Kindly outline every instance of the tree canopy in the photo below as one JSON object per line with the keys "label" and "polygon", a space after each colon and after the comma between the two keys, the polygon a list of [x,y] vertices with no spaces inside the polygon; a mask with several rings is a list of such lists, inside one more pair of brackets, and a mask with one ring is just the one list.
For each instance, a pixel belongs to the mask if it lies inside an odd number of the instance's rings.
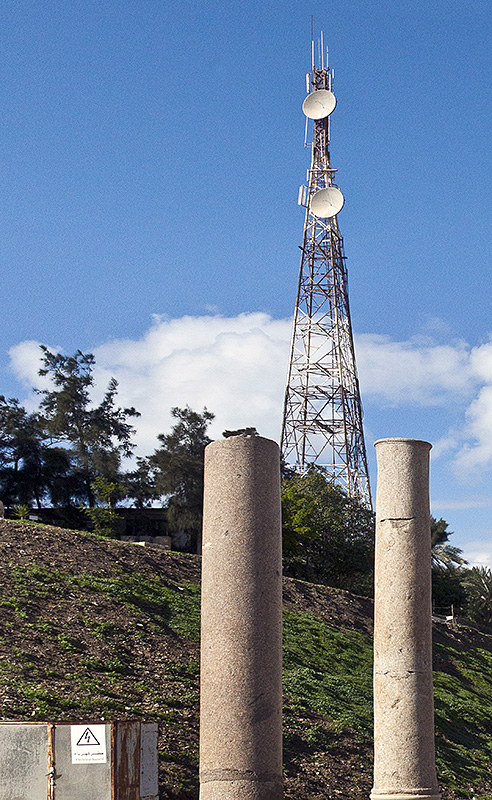
{"label": "tree canopy", "polygon": [[282,483],[283,534],[284,566],[286,574],[309,581],[322,583],[360,593],[372,593],[372,585],[374,544],[374,514],[354,499],[348,497],[341,487],[330,481],[322,470],[315,469],[309,473],[286,478]]}
{"label": "tree canopy", "polygon": [[[0,395],[0,497],[10,514],[25,517],[33,504],[39,508],[50,505],[64,511],[65,524],[78,526],[90,520],[92,528],[114,536],[115,504],[123,500],[141,510],[159,501],[166,509],[169,531],[184,533],[185,549],[196,551],[201,543],[204,449],[212,441],[207,431],[215,415],[205,407],[200,413],[187,406],[170,409],[175,423],[169,432],[158,434],[158,446],[152,455],[138,458],[125,471],[125,460],[133,454],[135,430],[131,422],[140,415],[136,409],[118,406],[118,383],[112,377],[99,404],[93,401],[95,356],[78,351],[71,356],[55,353],[43,346],[41,375],[49,379],[50,386],[39,391],[40,401],[38,411],[27,411],[18,400]],[[296,474],[292,467],[282,464],[282,483],[284,574],[368,595],[372,593],[374,545],[374,514],[329,480],[325,471],[315,467],[305,475]],[[460,617],[492,628],[492,572],[487,566],[468,568],[461,550],[449,542],[452,532],[444,519],[431,517],[433,599],[437,613],[448,615],[451,605]],[[254,426],[224,431],[223,436],[258,435]],[[83,511],[80,503],[90,506]]]}
{"label": "tree canopy", "polygon": [[0,396],[0,483],[3,502],[7,507],[16,504],[30,504],[34,498],[39,508],[46,488],[47,478],[45,472],[45,462],[47,451],[43,429],[37,414],[29,414],[16,399],[10,399]]}
{"label": "tree canopy", "polygon": [[93,354],[84,354],[79,350],[72,357],[53,353],[42,345],[44,367],[39,370],[39,374],[50,378],[54,388],[39,390],[42,399],[40,405],[40,419],[51,443],[57,443],[64,446],[71,462],[73,482],[72,492],[77,498],[87,500],[90,507],[94,506],[94,493],[92,485],[98,476],[110,481],[118,481],[122,458],[130,456],[134,447],[130,439],[135,431],[127,419],[138,417],[139,413],[133,408],[122,408],[116,405],[118,385],[115,379],[111,378],[102,401],[96,407],[91,404],[90,390],[94,383],[93,371],[95,360]]}
{"label": "tree canopy", "polygon": [[482,567],[475,566],[466,571],[463,577],[463,584],[466,591],[467,607],[467,616],[476,623],[484,625],[488,627],[492,627],[492,571],[487,567]]}
{"label": "tree canopy", "polygon": [[437,519],[431,516],[431,536],[432,558],[432,565],[434,570],[441,571],[467,563],[462,556],[462,550],[452,545],[448,541],[453,532],[448,530],[449,525],[443,518]]}
{"label": "tree canopy", "polygon": [[148,460],[154,475],[154,484],[159,494],[167,496],[168,520],[171,530],[182,530],[190,533],[194,547],[200,549],[201,538],[203,491],[204,451],[206,446],[212,441],[207,434],[208,425],[214,418],[214,414],[205,408],[200,414],[187,406],[183,408],[174,407],[171,411],[173,417],[178,420],[169,434],[159,434],[158,439],[162,444]]}

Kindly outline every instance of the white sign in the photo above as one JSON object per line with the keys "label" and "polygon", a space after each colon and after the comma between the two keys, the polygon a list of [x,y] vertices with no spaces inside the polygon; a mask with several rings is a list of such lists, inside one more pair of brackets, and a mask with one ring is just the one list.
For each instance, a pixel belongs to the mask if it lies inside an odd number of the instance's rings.
{"label": "white sign", "polygon": [[107,762],[106,745],[106,726],[102,724],[94,725],[71,725],[71,742],[72,764],[98,764]]}

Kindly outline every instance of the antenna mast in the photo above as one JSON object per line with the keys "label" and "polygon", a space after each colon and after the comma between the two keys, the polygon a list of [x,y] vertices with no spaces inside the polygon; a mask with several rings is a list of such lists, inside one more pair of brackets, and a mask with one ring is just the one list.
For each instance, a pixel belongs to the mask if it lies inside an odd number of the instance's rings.
{"label": "antenna mast", "polygon": [[285,398],[281,442],[283,460],[301,474],[316,465],[326,469],[328,477],[368,507],[372,507],[362,421],[362,409],[356,367],[348,297],[348,281],[342,237],[339,231],[337,215],[344,205],[343,195],[334,181],[335,170],[331,167],[329,147],[330,139],[330,116],[337,103],[331,90],[333,74],[328,65],[328,49],[325,54],[322,35],[318,44],[318,68],[315,63],[315,46],[312,40],[312,69],[308,77],[309,92],[303,104],[303,110],[307,118],[313,120],[312,154],[307,186],[301,187],[298,200],[306,209],[290,360]]}

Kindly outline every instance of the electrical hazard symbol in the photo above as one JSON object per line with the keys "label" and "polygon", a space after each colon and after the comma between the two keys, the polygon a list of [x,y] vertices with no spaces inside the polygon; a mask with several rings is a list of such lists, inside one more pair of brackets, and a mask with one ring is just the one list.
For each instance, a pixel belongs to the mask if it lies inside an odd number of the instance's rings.
{"label": "electrical hazard symbol", "polygon": [[77,746],[85,746],[83,745],[92,746],[100,746],[100,742],[98,741],[89,727],[87,727],[77,743]]}
{"label": "electrical hazard symbol", "polygon": [[71,725],[71,740],[72,764],[99,764],[107,762],[106,741],[106,725]]}

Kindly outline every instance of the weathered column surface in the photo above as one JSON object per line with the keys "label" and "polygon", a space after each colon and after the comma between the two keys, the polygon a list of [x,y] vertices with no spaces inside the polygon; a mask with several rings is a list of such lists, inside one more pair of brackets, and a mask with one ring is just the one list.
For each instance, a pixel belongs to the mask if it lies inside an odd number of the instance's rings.
{"label": "weathered column surface", "polygon": [[282,617],[280,478],[279,448],[275,442],[256,436],[237,435],[211,444],[205,449],[205,470],[202,578],[200,741],[200,800],[279,800],[282,796],[282,717],[281,633]]}
{"label": "weathered column surface", "polygon": [[431,556],[429,494],[429,443],[410,439],[384,439],[376,442],[378,473],[376,504],[375,617],[374,646],[374,712],[375,746],[374,785],[371,795],[372,800],[439,800],[440,796],[435,767],[433,689],[432,685]]}

